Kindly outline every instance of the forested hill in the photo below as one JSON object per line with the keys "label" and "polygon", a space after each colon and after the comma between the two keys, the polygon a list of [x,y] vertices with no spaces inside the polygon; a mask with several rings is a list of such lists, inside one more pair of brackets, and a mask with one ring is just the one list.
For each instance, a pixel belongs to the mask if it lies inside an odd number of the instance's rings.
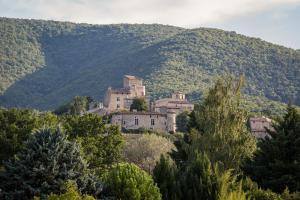
{"label": "forested hill", "polygon": [[188,94],[189,98],[198,99],[211,84],[219,74],[229,73],[237,75],[244,74],[248,85],[245,89],[250,107],[255,107],[265,105],[271,109],[279,102],[287,102],[291,100],[300,106],[300,53],[295,50],[272,44],[258,39],[216,29],[201,28],[197,29],[185,29],[177,27],[154,24],[150,25],[139,24],[99,25],[78,24],[62,22],[0,18],[0,106],[8,106],[31,107],[41,109],[52,109],[71,99],[74,95],[87,95],[101,100],[108,86],[119,87],[122,83],[122,75],[129,74],[140,76],[145,79],[147,89],[153,97],[166,96],[171,92],[179,90]]}

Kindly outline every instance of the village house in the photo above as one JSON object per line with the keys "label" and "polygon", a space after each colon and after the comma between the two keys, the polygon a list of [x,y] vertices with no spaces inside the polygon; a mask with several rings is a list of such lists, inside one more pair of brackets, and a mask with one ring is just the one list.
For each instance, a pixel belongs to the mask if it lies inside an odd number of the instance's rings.
{"label": "village house", "polygon": [[162,113],[156,112],[119,112],[112,115],[111,124],[118,125],[123,129],[127,130],[131,130],[144,129],[151,130],[159,132],[175,132],[176,130],[176,116],[175,112]]}
{"label": "village house", "polygon": [[93,113],[98,114],[103,116],[111,114],[111,124],[119,125],[121,129],[128,130],[146,129],[161,132],[176,132],[176,115],[185,111],[193,111],[194,105],[186,100],[184,94],[179,92],[172,94],[171,98],[160,99],[154,102],[150,112],[138,112],[136,111],[130,112],[130,107],[132,103],[134,98],[145,98],[147,101],[145,87],[142,79],[135,76],[125,75],[123,78],[123,88],[108,88],[105,97],[103,105],[99,104],[101,106],[92,107],[86,113]]}
{"label": "village house", "polygon": [[251,132],[254,137],[259,139],[263,139],[271,136],[267,133],[267,129],[271,130],[275,130],[274,129],[272,126],[272,120],[266,117],[262,116],[263,117],[252,117],[249,119],[249,123],[250,129]]}
{"label": "village house", "polygon": [[191,103],[187,101],[184,94],[180,92],[177,92],[172,94],[171,98],[165,98],[157,100],[154,103],[154,110],[155,112],[166,113],[171,111],[176,113],[177,115],[185,111],[191,112],[194,108],[194,104]]}

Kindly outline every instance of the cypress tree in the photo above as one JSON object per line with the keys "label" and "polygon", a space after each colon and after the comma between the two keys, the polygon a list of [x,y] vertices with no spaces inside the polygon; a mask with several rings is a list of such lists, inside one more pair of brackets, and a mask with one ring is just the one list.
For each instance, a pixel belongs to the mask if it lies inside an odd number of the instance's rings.
{"label": "cypress tree", "polygon": [[64,184],[67,180],[71,180],[77,183],[79,191],[91,193],[96,191],[96,182],[92,176],[88,172],[86,163],[80,155],[80,151],[79,147],[76,143],[72,143],[67,140],[66,136],[62,133],[60,129],[52,130],[46,128],[35,133],[25,144],[24,148],[18,153],[14,159],[4,163],[5,170],[0,176],[0,187],[2,191],[1,197],[4,199],[32,199],[34,195],[44,197],[52,192],[54,193],[58,193],[62,192]]}
{"label": "cypress tree", "polygon": [[170,158],[163,155],[162,155],[153,172],[154,179],[160,189],[160,191],[164,200],[180,200],[182,196],[181,193],[180,182],[178,179],[180,174],[178,169],[176,165]]}

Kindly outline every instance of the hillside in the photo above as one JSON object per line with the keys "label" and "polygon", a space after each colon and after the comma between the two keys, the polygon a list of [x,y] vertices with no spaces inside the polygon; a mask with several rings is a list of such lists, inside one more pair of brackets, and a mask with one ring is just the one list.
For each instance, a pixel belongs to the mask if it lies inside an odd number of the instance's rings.
{"label": "hillside", "polygon": [[119,87],[122,83],[122,75],[127,74],[139,75],[145,79],[147,89],[154,98],[165,96],[174,91],[179,90],[185,92],[192,99],[198,99],[218,76],[227,73],[238,74],[244,74],[248,83],[245,91],[248,101],[246,105],[256,110],[258,104],[270,109],[290,100],[300,106],[300,54],[295,50],[272,44],[258,39],[216,29],[201,28],[197,29],[189,29],[155,24],[151,25],[138,24],[100,25],[77,24],[65,22],[0,18],[0,93],[0,105],[9,107],[13,106],[30,107],[41,109],[52,109],[71,99],[74,95],[88,95],[101,100],[108,86]]}

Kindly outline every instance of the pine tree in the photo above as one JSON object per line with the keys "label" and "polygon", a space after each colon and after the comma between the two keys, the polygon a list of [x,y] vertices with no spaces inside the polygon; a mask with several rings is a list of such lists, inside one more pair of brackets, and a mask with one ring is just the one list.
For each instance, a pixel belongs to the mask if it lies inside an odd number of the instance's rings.
{"label": "pine tree", "polygon": [[24,148],[18,153],[14,159],[7,162],[4,165],[5,170],[0,176],[0,187],[3,192],[1,194],[3,199],[31,199],[35,195],[43,197],[52,192],[55,193],[59,193],[62,191],[64,183],[68,180],[72,180],[76,182],[80,191],[91,193],[95,192],[97,187],[94,178],[88,173],[87,166],[85,162],[80,155],[80,150],[78,144],[69,142],[64,134],[58,128],[54,131],[49,129],[43,129],[35,133],[34,136],[27,141]]}
{"label": "pine tree", "polygon": [[258,145],[258,149],[253,160],[249,160],[244,166],[244,172],[248,175],[262,187],[265,188],[269,188],[276,192],[282,192],[287,187],[291,192],[300,191],[300,113],[292,106],[288,104],[287,112],[279,122],[274,124],[275,131],[269,131],[269,133],[272,137],[261,141]]}

